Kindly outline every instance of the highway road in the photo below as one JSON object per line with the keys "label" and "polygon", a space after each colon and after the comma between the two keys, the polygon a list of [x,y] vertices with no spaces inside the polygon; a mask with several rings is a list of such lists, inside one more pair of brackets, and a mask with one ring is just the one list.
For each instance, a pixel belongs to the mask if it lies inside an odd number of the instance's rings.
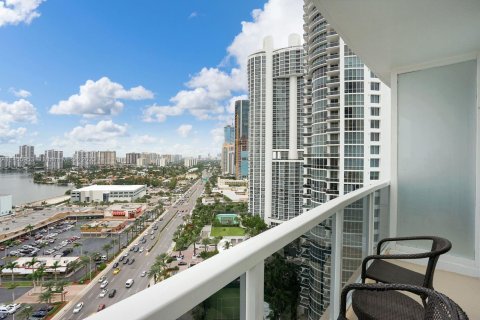
{"label": "highway road", "polygon": [[[100,284],[97,277],[92,281],[96,281],[95,285],[89,290],[84,295],[79,301],[84,302],[84,306],[79,313],[73,314],[73,305],[67,309],[61,311],[62,316],[61,319],[73,319],[71,320],[83,319],[96,312],[99,305],[104,304],[108,307],[146,288],[150,281],[148,276],[140,277],[143,271],[148,271],[156,256],[167,251],[171,247],[173,235],[179,225],[183,223],[182,216],[191,212],[195,206],[197,198],[202,194],[204,188],[204,184],[200,179],[172,206],[168,207],[162,217],[162,221],[157,220],[158,230],[154,231],[155,239],[151,241],[151,232],[153,224],[142,234],[148,233],[146,244],[139,244],[145,248],[144,253],[129,251],[130,247],[126,248],[129,258],[135,258],[135,262],[130,265],[120,262],[119,267],[121,270],[117,275],[113,275],[111,263],[107,268],[111,269],[107,272],[108,290],[116,289],[116,293],[113,298],[109,298],[108,295],[102,298],[98,297],[101,291]],[[146,251],[149,248],[158,237],[161,237],[150,253]],[[128,279],[133,279],[134,283],[130,288],[126,288],[125,284]],[[134,243],[138,242],[140,236]]]}

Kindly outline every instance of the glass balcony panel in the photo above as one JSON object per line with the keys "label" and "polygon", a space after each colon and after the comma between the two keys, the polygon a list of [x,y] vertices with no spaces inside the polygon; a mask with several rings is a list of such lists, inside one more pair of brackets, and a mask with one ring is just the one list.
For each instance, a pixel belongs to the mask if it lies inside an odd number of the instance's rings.
{"label": "glass balcony panel", "polygon": [[243,277],[239,277],[209,297],[179,318],[177,320],[208,319],[237,320],[244,318],[244,313],[240,311],[245,304],[245,285]]}

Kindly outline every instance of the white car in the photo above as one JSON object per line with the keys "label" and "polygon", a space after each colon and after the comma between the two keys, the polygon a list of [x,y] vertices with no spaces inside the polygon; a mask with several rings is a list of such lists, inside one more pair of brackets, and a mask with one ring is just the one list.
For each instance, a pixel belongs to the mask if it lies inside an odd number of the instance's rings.
{"label": "white car", "polygon": [[102,282],[100,287],[103,289],[108,285],[108,281],[106,280]]}
{"label": "white car", "polygon": [[144,270],[141,274],[141,277],[145,277],[147,274],[146,270],[145,272]]}
{"label": "white car", "polygon": [[141,247],[139,250],[140,254],[141,253],[144,251],[144,247]]}
{"label": "white car", "polygon": [[77,304],[73,310],[73,312],[74,314],[79,313],[82,308],[83,308],[84,304],[85,303],[81,302]]}
{"label": "white car", "polygon": [[103,276],[99,278],[98,283],[101,283],[105,281],[106,280],[106,276]]}
{"label": "white car", "polygon": [[99,295],[100,298],[102,298],[106,296],[108,292],[108,291],[107,289],[103,289]]}

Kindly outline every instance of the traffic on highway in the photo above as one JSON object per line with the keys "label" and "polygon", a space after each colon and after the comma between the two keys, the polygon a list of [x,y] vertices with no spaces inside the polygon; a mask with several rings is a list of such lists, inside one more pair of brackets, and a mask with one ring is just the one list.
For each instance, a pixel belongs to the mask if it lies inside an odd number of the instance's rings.
{"label": "traffic on highway", "polygon": [[200,179],[182,196],[172,205],[166,208],[165,212],[156,220],[129,246],[122,251],[115,260],[110,263],[105,270],[87,286],[81,296],[72,300],[59,314],[55,319],[83,319],[94,313],[102,310],[150,286],[151,280],[148,276],[148,272],[157,255],[167,252],[173,248],[172,243],[173,235],[178,226],[183,223],[183,215],[191,213],[195,206],[197,198],[203,193],[204,183]]}

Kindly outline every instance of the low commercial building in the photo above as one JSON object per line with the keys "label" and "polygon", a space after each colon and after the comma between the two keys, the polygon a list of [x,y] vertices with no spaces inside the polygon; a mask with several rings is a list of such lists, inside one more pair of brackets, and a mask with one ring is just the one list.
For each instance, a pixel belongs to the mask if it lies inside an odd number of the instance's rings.
{"label": "low commercial building", "polygon": [[121,218],[132,219],[137,218],[142,215],[146,207],[144,204],[139,204],[131,203],[129,204],[115,204],[108,207],[105,211],[104,217],[110,217]]}
{"label": "low commercial building", "polygon": [[234,202],[248,202],[248,180],[241,180],[225,179],[217,178],[217,187],[212,189],[212,192],[222,194],[230,199]]}
{"label": "low commercial building", "polygon": [[80,230],[82,234],[96,234],[100,235],[104,234],[120,232],[122,230],[127,226],[127,221],[123,220],[97,220],[92,222],[85,224],[81,226]]}
{"label": "low commercial building", "polygon": [[[79,260],[79,257],[61,257],[39,256],[35,258],[39,261],[34,265],[29,265],[33,258],[29,257],[21,257],[14,261],[17,263],[17,267],[12,269],[3,269],[1,272],[2,275],[11,275],[12,273],[16,275],[27,275],[31,274],[41,266],[45,267],[45,272],[49,274],[58,274],[58,275],[67,273],[72,270],[68,267],[75,261]],[[56,261],[58,262],[57,269],[53,267]]]}
{"label": "low commercial building", "polygon": [[147,189],[146,185],[93,185],[71,191],[71,202],[103,202],[126,201],[131,202],[146,195],[146,191]]}
{"label": "low commercial building", "polygon": [[0,194],[0,216],[2,216],[7,215],[12,213],[12,195],[10,195]]}

